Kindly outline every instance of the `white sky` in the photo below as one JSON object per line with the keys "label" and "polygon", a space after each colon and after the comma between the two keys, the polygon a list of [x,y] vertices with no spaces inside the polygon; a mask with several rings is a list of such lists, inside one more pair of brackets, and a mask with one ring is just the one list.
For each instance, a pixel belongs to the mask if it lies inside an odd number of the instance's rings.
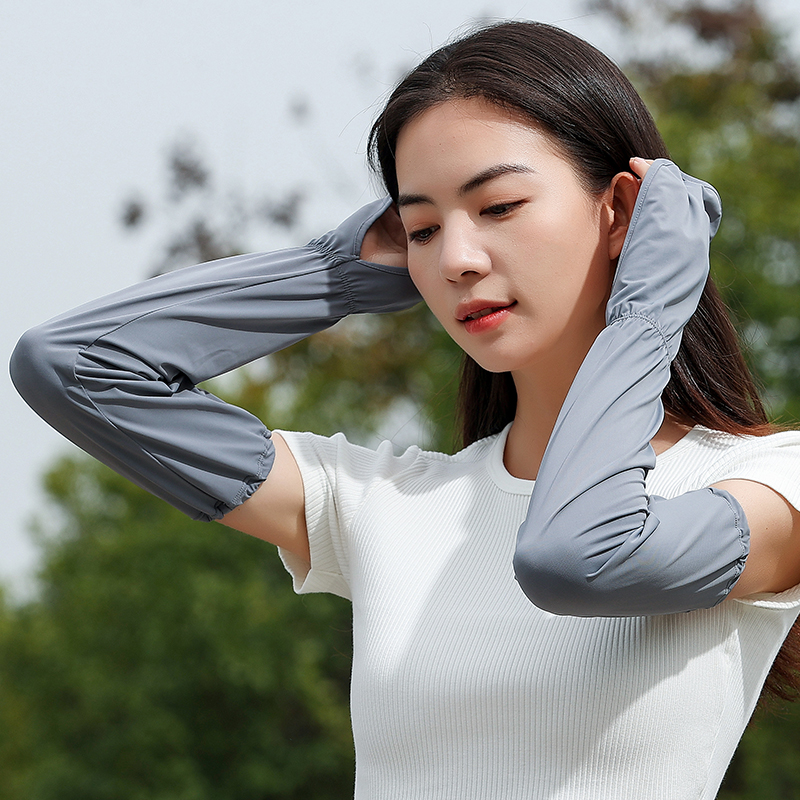
{"label": "white sky", "polygon": [[[247,0],[29,0],[4,3],[0,16],[0,265],[7,303],[0,321],[0,353],[5,362],[22,331],[75,305],[146,277],[169,223],[147,236],[127,236],[118,223],[121,202],[133,192],[162,199],[165,152],[177,139],[193,140],[222,185],[256,196],[300,184],[316,189],[314,234],[331,227],[371,194],[364,164],[364,135],[382,98],[400,73],[466,23],[484,16],[530,18],[558,24],[594,42],[615,58],[613,37],[598,16],[586,14],[578,0],[437,0],[404,0],[392,4],[363,0],[286,2]],[[0,538],[0,577],[23,591],[36,563],[36,551],[25,529],[40,504],[39,477],[55,456],[71,447],[37,418],[17,396],[4,369],[0,373],[2,486],[5,521]],[[800,34],[800,0],[773,0],[774,15]],[[308,124],[299,129],[289,121],[288,104],[301,95],[312,110]],[[266,241],[249,243],[256,247],[275,246]]]}

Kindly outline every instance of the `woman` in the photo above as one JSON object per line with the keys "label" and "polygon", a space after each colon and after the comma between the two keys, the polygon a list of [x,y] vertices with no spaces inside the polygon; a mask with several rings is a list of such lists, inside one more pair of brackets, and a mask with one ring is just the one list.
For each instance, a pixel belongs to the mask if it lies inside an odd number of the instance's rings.
{"label": "woman", "polygon": [[[528,22],[486,28],[436,52],[399,84],[373,129],[370,142],[392,200],[373,203],[307,248],[234,258],[166,275],[73,311],[25,334],[11,363],[16,384],[31,405],[75,443],[196,518],[214,519],[277,544],[299,592],[330,591],[352,599],[354,619],[352,714],[357,754],[357,798],[707,798],[714,797],[768,672],[800,606],[800,434],[770,431],[713,285],[706,283],[709,239],[719,222],[719,200],[711,187],[682,174],[669,161],[651,118],[625,77],[594,48],[557,29]],[[416,303],[418,291],[467,356],[464,381],[465,449],[453,456],[411,449],[399,456],[309,434],[269,434],[258,420],[195,388],[197,383],[320,330],[349,313],[391,311]]]}

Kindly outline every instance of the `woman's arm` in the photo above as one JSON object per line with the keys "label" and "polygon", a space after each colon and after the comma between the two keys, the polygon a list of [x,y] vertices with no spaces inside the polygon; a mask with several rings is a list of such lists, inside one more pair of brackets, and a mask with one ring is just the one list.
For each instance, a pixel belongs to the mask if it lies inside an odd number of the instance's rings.
{"label": "woman's arm", "polygon": [[739,598],[758,593],[769,593],[782,592],[800,584],[800,512],[775,490],[753,480],[732,479],[713,484],[715,488],[727,491],[738,500],[744,511],[750,527],[750,551],[741,575],[731,590],[729,597]]}
{"label": "woman's arm", "polygon": [[599,335],[578,372],[557,419],[538,474],[526,520],[520,529],[515,557],[516,578],[532,602],[554,613],[582,616],[615,616],[661,614],[710,607],[723,600],[740,576],[749,550],[750,530],[743,508],[734,495],[720,488],[703,489],[668,500],[646,494],[645,477],[656,461],[650,442],[664,420],[661,398],[684,326],[696,308],[708,275],[708,246],[721,214],[718,195],[710,186],[680,173],[675,165],[660,159],[650,167],[641,186],[607,306],[607,326]]}
{"label": "woman's arm", "polygon": [[306,521],[304,488],[300,470],[289,447],[278,433],[272,436],[274,447],[274,463],[269,475],[248,499],[225,515],[219,522],[227,526],[269,542],[293,554],[304,561],[310,563],[310,548]]}
{"label": "woman's arm", "polygon": [[198,383],[294,343],[352,313],[383,312],[408,308],[420,299],[405,269],[360,261],[362,242],[368,229],[385,213],[389,201],[378,201],[363,208],[335,230],[301,248],[230,258],[168,273],[79,308],[25,333],[12,356],[11,371],[15,385],[32,408],[65,436],[109,466],[196,519],[219,519],[250,497],[268,475],[275,457],[271,435],[258,418],[196,387]]}

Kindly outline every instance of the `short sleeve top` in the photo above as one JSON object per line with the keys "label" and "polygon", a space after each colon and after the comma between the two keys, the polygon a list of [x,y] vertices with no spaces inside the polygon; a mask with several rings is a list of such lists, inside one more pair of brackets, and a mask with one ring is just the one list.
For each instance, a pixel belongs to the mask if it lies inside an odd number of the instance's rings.
{"label": "short sleeve top", "polygon": [[[452,456],[411,448],[397,455],[388,442],[374,450],[351,444],[344,438],[282,432],[298,462],[305,489],[312,566],[281,553],[299,592],[327,591],[353,600],[354,644],[352,715],[357,757],[356,798],[562,798],[714,798],[775,656],[800,609],[800,586],[780,594],[728,600],[711,609],[659,617],[585,618],[555,616],[533,606],[515,583],[511,561],[518,528],[525,516],[533,482],[512,477],[502,464],[507,429]],[[784,432],[765,437],[734,436],[697,426],[659,458],[647,481],[648,491],[667,498],[732,477],[764,482],[800,509],[800,432]]]}

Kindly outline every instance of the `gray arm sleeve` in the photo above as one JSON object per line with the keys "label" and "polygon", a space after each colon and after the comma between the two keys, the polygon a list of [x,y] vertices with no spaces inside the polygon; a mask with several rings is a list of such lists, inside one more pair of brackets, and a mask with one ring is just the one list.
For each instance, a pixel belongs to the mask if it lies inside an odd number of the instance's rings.
{"label": "gray arm sleeve", "polygon": [[656,463],[650,441],[663,421],[661,394],[669,378],[670,364],[679,348],[683,327],[695,310],[708,275],[708,245],[721,217],[720,199],[711,186],[684,175],[670,161],[658,160],[651,166],[642,183],[613,284],[607,311],[607,327],[600,333],[579,370],[559,414],[536,481],[527,517],[520,529],[514,563],[518,582],[533,603],[553,613],[578,616],[631,616],[664,614],[711,607],[723,600],[741,573],[749,548],[749,528],[740,504],[728,493],[709,488],[693,491],[668,500],[646,494],[645,475]]}
{"label": "gray arm sleeve", "polygon": [[383,199],[364,207],[335,230],[301,248],[228,258],[168,273],[86,305],[26,332],[11,357],[12,380],[29,405],[64,436],[126,477],[198,520],[218,519],[245,500],[267,476],[275,456],[268,429],[252,415],[196,387],[198,383],[294,343],[337,322],[347,314],[401,310],[420,300],[406,270],[364,262],[358,259],[364,234],[391,202]]}

